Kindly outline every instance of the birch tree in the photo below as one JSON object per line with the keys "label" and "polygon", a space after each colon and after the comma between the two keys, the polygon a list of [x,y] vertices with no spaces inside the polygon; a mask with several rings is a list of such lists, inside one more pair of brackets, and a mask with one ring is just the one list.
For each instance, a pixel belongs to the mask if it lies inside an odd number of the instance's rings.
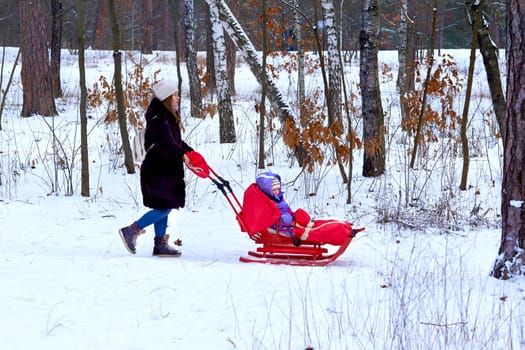
{"label": "birch tree", "polygon": [[[237,56],[235,43],[227,36],[225,37],[226,43],[227,69],[228,80],[230,92],[232,96],[236,96],[235,76],[236,58]],[[229,5],[231,10],[234,15],[237,15],[239,4],[238,0],[230,0]]]}
{"label": "birch tree", "polygon": [[399,40],[398,51],[398,73],[397,88],[399,92],[400,98],[401,121],[404,126],[407,121],[406,105],[405,98],[408,88],[408,60],[409,56],[408,54],[409,46],[408,48],[409,38],[409,23],[411,23],[411,19],[408,15],[408,0],[399,0],[400,8],[400,19],[398,29]]}
{"label": "birch tree", "polygon": [[384,119],[379,85],[378,56],[379,16],[378,0],[361,0],[361,7],[360,55],[360,82],[362,98],[363,134],[364,151],[363,168],[363,176],[375,177],[384,173],[385,167]]}
{"label": "birch tree", "polygon": [[203,117],[200,83],[198,72],[197,59],[197,55],[195,47],[195,37],[194,14],[194,4],[193,0],[184,0],[185,10],[184,18],[185,38],[185,50],[186,54],[185,58],[188,75],[191,106],[191,115],[194,117],[199,118]]}
{"label": "birch tree", "polygon": [[214,6],[210,5],[210,15],[212,27],[212,31],[215,73],[217,89],[217,96],[220,130],[220,143],[233,143],[236,141],[235,128],[231,100],[226,64],[226,55],[224,30],[219,18],[218,4],[214,4]]}
{"label": "birch tree", "polygon": [[329,124],[336,127],[340,124],[342,119],[341,100],[341,75],[340,55],[338,41],[338,37],[335,22],[335,12],[333,2],[332,0],[320,0],[324,15],[324,27],[326,31],[328,57],[329,101],[331,113],[329,113]]}
{"label": "birch tree", "polygon": [[[210,8],[216,7],[220,17],[220,22],[227,33],[234,42],[239,50],[240,54],[248,65],[258,82],[262,84],[262,80],[266,82],[268,98],[272,107],[279,117],[285,126],[294,127],[296,123],[293,115],[288,104],[285,102],[281,93],[271,78],[262,65],[258,55],[251,41],[223,0],[205,0]],[[285,141],[289,146],[293,148],[294,154],[299,164],[304,165],[307,159],[307,154],[302,145],[300,140],[285,134]]]}
{"label": "birch tree", "polygon": [[297,52],[297,104],[299,107],[300,114],[299,117],[301,126],[306,126],[305,99],[305,55],[303,47],[302,32],[302,27],[299,19],[298,4],[297,0],[292,0],[295,35],[295,41]]}
{"label": "birch tree", "polygon": [[323,10],[324,18],[324,26],[326,33],[327,40],[328,58],[328,99],[327,103],[328,109],[328,121],[330,130],[334,140],[333,145],[337,163],[344,183],[348,183],[348,178],[345,171],[337,140],[341,140],[343,133],[341,96],[342,76],[342,68],[340,56],[338,34],[335,21],[335,13],[333,0],[321,0],[321,6]]}
{"label": "birch tree", "polygon": [[493,268],[492,275],[499,279],[507,279],[517,275],[525,275],[525,140],[523,133],[525,122],[525,84],[523,84],[523,73],[525,69],[525,52],[523,48],[525,44],[525,8],[522,0],[508,0],[507,5],[507,45],[506,50],[507,72],[507,94],[506,135],[504,141],[504,151],[501,207],[502,221],[502,232],[499,253]]}

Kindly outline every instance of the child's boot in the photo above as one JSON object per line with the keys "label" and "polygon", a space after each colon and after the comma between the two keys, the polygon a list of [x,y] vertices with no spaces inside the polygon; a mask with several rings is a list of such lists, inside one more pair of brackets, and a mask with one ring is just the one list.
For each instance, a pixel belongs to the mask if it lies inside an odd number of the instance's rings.
{"label": "child's boot", "polygon": [[136,243],[137,237],[142,234],[146,232],[138,226],[135,221],[132,225],[119,229],[119,233],[122,240],[127,250],[132,254],[136,254]]}
{"label": "child's boot", "polygon": [[170,235],[166,234],[162,237],[155,237],[154,239],[154,243],[153,256],[164,257],[177,257],[181,256],[181,252],[172,247],[168,244],[169,236]]}

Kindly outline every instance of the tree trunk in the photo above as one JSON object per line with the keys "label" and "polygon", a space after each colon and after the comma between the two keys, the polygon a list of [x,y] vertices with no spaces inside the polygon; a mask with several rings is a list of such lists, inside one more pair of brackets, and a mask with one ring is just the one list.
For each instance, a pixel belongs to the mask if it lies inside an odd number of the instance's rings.
{"label": "tree trunk", "polygon": [[[261,64],[257,52],[252,43],[228,7],[223,0],[205,0],[210,7],[217,6],[222,26],[235,43],[240,53],[250,68],[255,77],[260,82],[265,81],[267,85],[267,89],[268,97],[274,110],[278,115],[284,125],[297,125],[289,106],[284,100],[282,95],[273,81]],[[307,159],[307,155],[300,141],[295,140],[292,145],[295,156],[300,166],[304,165]]]}
{"label": "tree trunk", "polygon": [[415,89],[415,74],[416,64],[415,66],[417,49],[416,40],[416,24],[415,26],[416,12],[415,8],[416,6],[416,1],[407,1],[407,16],[409,20],[408,24],[407,43],[407,72],[406,93]]}
{"label": "tree trunk", "polygon": [[55,98],[62,97],[63,95],[61,87],[61,79],[60,75],[61,57],[62,36],[63,22],[63,12],[62,1],[58,0],[51,0],[52,17],[51,36],[51,63],[50,67],[51,77],[51,82],[53,91],[53,95]]}
{"label": "tree trunk", "polygon": [[[342,67],[340,57],[338,38],[338,33],[335,22],[335,13],[333,0],[320,0],[324,15],[324,25],[327,39],[328,61],[328,76],[329,80],[328,95],[328,99],[327,104],[330,104],[328,119],[330,130],[334,139],[340,139],[343,132],[341,96],[342,74]],[[339,168],[343,183],[347,183],[348,181],[342,158],[339,151],[339,145],[335,141],[333,145],[336,158],[336,162]]]}
{"label": "tree trunk", "polygon": [[410,59],[408,54],[409,48],[408,49],[410,31],[408,30],[409,26],[412,22],[408,14],[408,0],[400,0],[400,18],[399,27],[398,64],[398,71],[397,88],[399,92],[400,99],[401,123],[402,128],[409,131],[411,127],[405,128],[408,123],[407,112],[407,105],[405,99],[408,88],[408,60]]}
{"label": "tree trunk", "polygon": [[[173,0],[158,0],[157,6],[153,5],[153,26],[154,30],[152,31],[155,38],[153,41],[152,46],[153,50],[166,50],[175,51],[176,46],[173,39],[174,31],[176,30],[174,18],[170,15],[167,15],[173,13],[174,4],[172,5]],[[161,21],[156,20],[159,14],[161,14]]]}
{"label": "tree trunk", "polygon": [[[467,190],[467,185],[469,165],[470,160],[468,139],[467,135],[469,106],[471,97],[474,72],[476,57],[476,52],[478,32],[482,16],[481,15],[481,11],[478,11],[473,24],[473,31],[471,43],[470,57],[467,82],[467,87],[465,95],[465,102],[462,115],[460,134],[462,148],[463,162],[462,172],[459,189],[463,191]],[[480,0],[480,7],[483,7],[484,0]]]}
{"label": "tree trunk", "polygon": [[78,16],[78,44],[79,50],[78,54],[80,95],[80,107],[79,107],[81,131],[81,196],[90,197],[89,180],[89,163],[87,123],[87,92],[86,81],[85,58],[85,37],[83,20],[84,22],[83,1],[81,0],[76,0],[76,8]]}
{"label": "tree trunk", "polygon": [[104,31],[107,15],[107,11],[106,0],[98,0],[97,5],[96,18],[94,22],[94,27],[92,41],[91,46],[95,49],[100,49],[104,47],[104,41],[105,35]]}
{"label": "tree trunk", "polygon": [[114,0],[108,0],[109,15],[112,26],[113,40],[112,39],[113,44],[114,72],[114,79],[117,107],[117,117],[122,140],[124,154],[125,160],[125,164],[128,174],[134,174],[135,170],[131,148],[127,128],[127,123],[126,106],[125,108],[122,80],[122,54],[120,51],[120,32],[117,15],[115,7]]}
{"label": "tree trunk", "polygon": [[141,52],[144,54],[151,54],[153,51],[153,4],[152,0],[142,0],[142,11],[141,15],[142,19],[142,35]]}
{"label": "tree trunk", "polygon": [[206,70],[207,74],[206,85],[209,93],[213,95],[216,91],[215,69],[213,49],[212,28],[210,11],[209,6],[206,6],[207,15],[206,18]]}
{"label": "tree trunk", "polygon": [[225,41],[224,34],[224,29],[220,21],[219,16],[218,5],[216,4],[210,6],[210,11],[212,26],[213,46],[216,78],[217,90],[217,96],[219,117],[220,131],[220,143],[232,143],[236,142],[235,128],[228,81],[227,82],[226,61]]}
{"label": "tree trunk", "polygon": [[300,21],[299,22],[298,4],[297,0],[293,0],[293,11],[295,34],[295,43],[297,51],[297,105],[300,112],[299,120],[301,126],[305,127],[307,123],[306,117],[305,104],[305,55],[303,47],[302,32],[302,27]]}
{"label": "tree trunk", "polygon": [[184,20],[185,6],[185,0],[174,0],[175,4],[177,7],[177,12],[179,16],[173,20],[175,20],[174,24],[176,28],[175,32],[178,37],[177,40],[178,45],[177,49],[179,56],[185,58],[186,56],[185,49],[186,45],[185,40]]}
{"label": "tree trunk", "polygon": [[[183,79],[182,81],[181,60],[181,53],[178,49],[175,52],[176,62],[177,80],[178,92],[182,91]],[[180,6],[178,5],[179,1],[177,0],[169,0],[168,4],[171,11],[171,17],[174,23],[177,23],[177,19],[181,17],[179,14]],[[173,37],[174,45],[177,49],[179,46],[179,38],[181,37],[179,34],[180,26],[174,26]],[[179,98],[178,108],[179,112],[181,109],[181,102]]]}
{"label": "tree trunk", "polygon": [[337,33],[335,22],[335,12],[332,0],[321,0],[321,4],[324,12],[324,27],[326,32],[326,36],[328,56],[329,97],[329,101],[326,102],[330,104],[332,113],[329,116],[329,123],[331,126],[338,127],[342,120],[341,99],[341,85],[342,75],[340,61],[340,57]]}
{"label": "tree trunk", "polygon": [[378,60],[379,9],[378,8],[378,0],[362,0],[361,17],[360,46],[360,82],[362,97],[363,131],[364,153],[363,172],[363,176],[368,177],[375,177],[384,173],[385,167],[384,119],[379,85]]}
{"label": "tree trunk", "polygon": [[[181,60],[181,51],[177,50],[176,53],[176,60],[177,80],[178,92],[182,91],[183,79],[182,81]],[[178,0],[170,0],[171,12],[174,23],[177,23],[177,19],[182,16],[179,15],[180,6],[178,6]],[[179,38],[181,37],[179,34],[180,26],[174,26],[174,31],[173,36],[175,47],[178,48],[179,46]],[[178,108],[179,112],[181,109],[181,102],[179,98]]]}
{"label": "tree trunk", "polygon": [[51,78],[47,43],[48,41],[48,31],[47,24],[49,21],[49,15],[45,10],[47,1],[42,0],[24,0],[20,2],[20,14],[22,33],[21,39],[22,57],[21,77],[23,90],[23,104],[21,116],[28,117],[34,114],[39,114],[45,116],[56,116],[57,114],[51,82]]}
{"label": "tree trunk", "polygon": [[502,87],[501,77],[498,60],[498,50],[490,35],[489,28],[489,23],[483,14],[483,6],[480,6],[478,1],[465,1],[465,5],[469,19],[473,23],[472,18],[475,18],[478,12],[481,12],[483,17],[477,34],[478,34],[477,40],[481,52],[486,73],[487,79],[497,123],[502,137],[505,138],[505,126],[506,104],[504,93]]}
{"label": "tree trunk", "polygon": [[425,112],[427,99],[429,87],[428,86],[431,76],[431,72],[434,61],[435,37],[435,32],[437,17],[437,10],[438,0],[434,0],[433,13],[432,26],[430,42],[430,48],[427,54],[426,64],[428,65],[426,77],[423,83],[423,95],[421,104],[421,108],[418,117],[418,121],[416,129],[416,133],[414,137],[414,143],[412,153],[411,155],[410,168],[414,169],[417,156],[418,148],[421,141],[422,128],[423,124],[423,120]]}
{"label": "tree trunk", "polygon": [[[266,85],[264,80],[261,87],[261,96],[259,110],[259,141],[258,164],[258,169],[264,169],[266,165],[265,163],[266,159],[265,150],[265,137],[266,97]],[[261,23],[262,35],[262,66],[266,68],[268,45],[267,22],[267,0],[262,0],[262,19]]]}
{"label": "tree trunk", "polygon": [[[225,37],[226,43],[227,70],[228,81],[230,92],[232,96],[236,96],[235,78],[236,56],[237,58],[236,52],[236,48],[235,44],[232,39],[228,36]],[[237,16],[238,10],[238,0],[229,0],[230,8],[235,16]]]}
{"label": "tree trunk", "polygon": [[524,0],[508,0],[507,5],[507,46],[506,50],[507,72],[507,105],[506,136],[504,140],[504,150],[501,211],[502,215],[502,234],[498,257],[495,262],[491,275],[499,279],[507,279],[517,275],[525,274],[525,178],[525,139],[522,134],[525,127],[525,84],[523,84],[523,73],[525,69],[525,52],[523,48],[525,44],[525,9],[522,5]]}
{"label": "tree trunk", "polygon": [[185,48],[186,54],[185,58],[188,74],[191,108],[191,115],[196,118],[203,118],[201,92],[200,81],[198,73],[197,56],[195,45],[194,7],[194,3],[193,0],[185,0],[184,29],[185,27]]}

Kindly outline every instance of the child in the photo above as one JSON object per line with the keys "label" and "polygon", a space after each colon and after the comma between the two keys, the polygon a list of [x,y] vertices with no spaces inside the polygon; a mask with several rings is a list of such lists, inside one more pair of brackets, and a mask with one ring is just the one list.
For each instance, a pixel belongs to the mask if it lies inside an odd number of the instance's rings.
{"label": "child", "polygon": [[292,210],[284,199],[284,194],[281,189],[281,177],[277,174],[269,172],[263,172],[256,179],[256,183],[262,192],[275,202],[281,213],[281,216],[278,223],[272,227],[278,229],[279,232],[289,236],[292,240],[294,245],[298,246],[302,243],[299,238],[295,237],[293,223],[294,219]]}

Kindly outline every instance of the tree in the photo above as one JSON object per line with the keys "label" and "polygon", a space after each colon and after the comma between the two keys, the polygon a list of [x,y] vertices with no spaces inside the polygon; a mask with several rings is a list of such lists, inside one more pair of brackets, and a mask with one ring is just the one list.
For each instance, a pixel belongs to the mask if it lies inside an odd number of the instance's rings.
{"label": "tree", "polygon": [[[329,80],[327,106],[329,106],[328,121],[331,132],[334,140],[340,139],[343,132],[341,96],[342,96],[341,88],[342,84],[342,68],[340,56],[338,33],[335,22],[335,13],[333,0],[321,0],[321,4],[324,14],[324,20],[327,40],[328,58],[328,82]],[[338,144],[334,141],[333,145],[337,163],[344,183],[347,183],[348,181],[343,163],[343,158],[339,150]]]}
{"label": "tree", "polygon": [[236,140],[234,119],[233,118],[233,111],[231,103],[231,96],[227,77],[226,64],[226,57],[224,31],[223,27],[221,23],[219,11],[216,3],[209,4],[212,25],[213,47],[215,69],[215,73],[217,89],[217,96],[220,130],[220,143],[234,143]]}
{"label": "tree", "polygon": [[84,27],[83,20],[84,22],[83,0],[76,0],[76,4],[78,16],[78,27],[79,63],[80,104],[79,107],[81,130],[81,195],[86,197],[90,196],[89,181],[89,156],[88,149],[87,126],[87,91],[86,82],[85,59],[85,38]]}
{"label": "tree", "polygon": [[491,37],[489,30],[489,22],[483,12],[485,7],[478,1],[465,1],[465,6],[469,20],[472,25],[474,31],[474,20],[478,15],[482,17],[477,33],[477,40],[485,68],[489,88],[491,95],[494,111],[501,135],[504,139],[505,133],[505,125],[506,103],[504,93],[502,87],[501,77],[498,60],[498,49]]}
{"label": "tree", "polygon": [[22,33],[21,38],[21,55],[22,59],[21,76],[23,91],[23,103],[21,116],[28,117],[34,114],[39,114],[45,116],[56,116],[57,114],[51,82],[51,78],[47,42],[49,15],[45,10],[47,1],[42,0],[24,0],[20,2],[20,16]]}
{"label": "tree", "polygon": [[[176,63],[177,77],[178,91],[182,91],[183,80],[182,82],[181,61],[181,50],[175,50],[176,58]],[[180,8],[178,0],[169,0],[168,4],[172,14],[173,22],[177,24],[177,19],[180,18],[179,13]],[[180,37],[179,33],[180,27],[175,24],[174,29],[173,37],[175,48],[179,48],[179,41]],[[180,111],[181,102],[179,98],[179,109]]]}
{"label": "tree", "polygon": [[206,68],[207,76],[205,82],[208,93],[214,94],[216,91],[215,70],[214,65],[213,44],[212,33],[212,28],[210,10],[208,5],[205,10],[207,15],[206,16]]}
{"label": "tree", "polygon": [[[230,92],[232,96],[236,96],[235,80],[236,54],[236,47],[234,43],[229,36],[225,36],[226,44],[227,69],[228,80]],[[230,0],[229,5],[231,10],[234,15],[237,15],[238,9],[238,0]]]}
{"label": "tree", "polygon": [[294,22],[295,41],[297,52],[297,105],[299,109],[300,114],[299,118],[301,126],[306,126],[307,120],[306,121],[305,100],[305,53],[303,47],[302,32],[302,28],[301,24],[299,20],[299,14],[298,10],[299,8],[297,0],[292,0],[292,6]]}
{"label": "tree", "polygon": [[51,0],[52,25],[51,26],[51,63],[50,67],[51,81],[53,91],[53,95],[55,98],[62,97],[61,80],[60,73],[61,59],[62,37],[63,11],[62,1],[58,0]]}
{"label": "tree", "polygon": [[491,275],[499,279],[507,279],[517,275],[525,275],[525,164],[525,139],[523,135],[523,127],[525,123],[525,84],[523,84],[523,73],[525,69],[525,53],[523,49],[525,42],[525,9],[523,5],[523,0],[508,0],[507,5],[507,46],[506,50],[507,72],[507,96],[506,135],[504,139],[504,150],[501,211],[502,217],[502,233],[499,254],[495,262]]}
{"label": "tree", "polygon": [[127,129],[127,117],[122,82],[122,52],[120,52],[120,32],[114,0],[108,0],[109,16],[111,23],[113,37],[112,44],[113,42],[114,74],[113,81],[115,86],[115,90],[117,105],[117,116],[124,152],[125,164],[128,174],[135,174],[135,169],[129,137]]}
{"label": "tree", "polygon": [[[266,166],[265,147],[265,128],[266,106],[266,85],[264,80],[261,87],[261,97],[259,107],[259,139],[258,162],[258,168],[263,170]],[[268,44],[268,39],[267,22],[268,18],[267,9],[267,0],[262,0],[262,18],[261,22],[262,40],[262,66],[266,67],[267,62]]]}
{"label": "tree", "polygon": [[188,75],[190,95],[191,105],[191,114],[193,117],[200,118],[204,117],[202,109],[201,92],[200,82],[197,63],[197,55],[195,45],[194,7],[194,3],[193,0],[185,0],[184,26],[185,30],[185,47],[186,53],[185,58]]}
{"label": "tree", "polygon": [[422,135],[422,129],[425,112],[427,105],[427,100],[429,88],[429,84],[431,79],[431,73],[434,62],[435,36],[436,29],[437,15],[438,0],[434,0],[432,23],[432,27],[430,41],[430,47],[427,53],[426,61],[427,67],[427,71],[425,80],[423,83],[423,93],[420,112],[419,112],[417,125],[416,130],[414,137],[414,143],[411,156],[410,164],[410,168],[414,169],[419,145],[421,141]]}
{"label": "tree", "polygon": [[363,176],[375,177],[384,173],[385,167],[384,119],[379,86],[378,57],[379,11],[378,4],[378,0],[362,0],[361,5],[360,57],[360,81],[362,100],[363,130],[364,153],[363,168]]}
{"label": "tree", "polygon": [[107,11],[106,0],[97,0],[97,9],[95,13],[95,18],[93,31],[93,35],[91,45],[95,49],[102,49],[104,46],[105,33],[104,29],[107,16]]}
{"label": "tree", "polygon": [[[462,174],[460,184],[460,189],[464,191],[467,190],[467,186],[468,174],[470,159],[469,147],[467,134],[468,122],[468,117],[474,74],[474,70],[476,58],[476,49],[478,40],[478,36],[481,20],[481,11],[478,11],[473,24],[473,31],[471,43],[470,57],[467,82],[467,87],[465,95],[465,102],[461,122],[460,137],[462,148],[463,161]],[[485,0],[480,0],[480,6],[482,7]]]}
{"label": "tree", "polygon": [[[257,52],[251,41],[230,10],[223,0],[206,0],[210,8],[215,5],[219,11],[220,21],[223,27],[235,43],[240,53],[250,68],[255,77],[260,83],[264,80],[267,85],[268,98],[273,108],[285,126],[294,127],[296,123],[289,106],[284,100],[281,93],[260,62],[258,56]],[[293,148],[294,154],[298,162],[301,166],[306,163],[307,157],[306,152],[300,141],[295,139],[284,139]]]}
{"label": "tree", "polygon": [[153,0],[142,0],[142,10],[141,14],[142,20],[142,33],[141,52],[145,54],[151,54],[153,51]]}
{"label": "tree", "polygon": [[398,61],[398,74],[397,87],[400,97],[401,122],[403,129],[408,122],[407,113],[407,108],[405,97],[409,87],[409,79],[412,79],[409,75],[409,63],[411,49],[413,25],[413,21],[408,14],[408,0],[400,0],[400,20],[398,28],[399,28]]}

